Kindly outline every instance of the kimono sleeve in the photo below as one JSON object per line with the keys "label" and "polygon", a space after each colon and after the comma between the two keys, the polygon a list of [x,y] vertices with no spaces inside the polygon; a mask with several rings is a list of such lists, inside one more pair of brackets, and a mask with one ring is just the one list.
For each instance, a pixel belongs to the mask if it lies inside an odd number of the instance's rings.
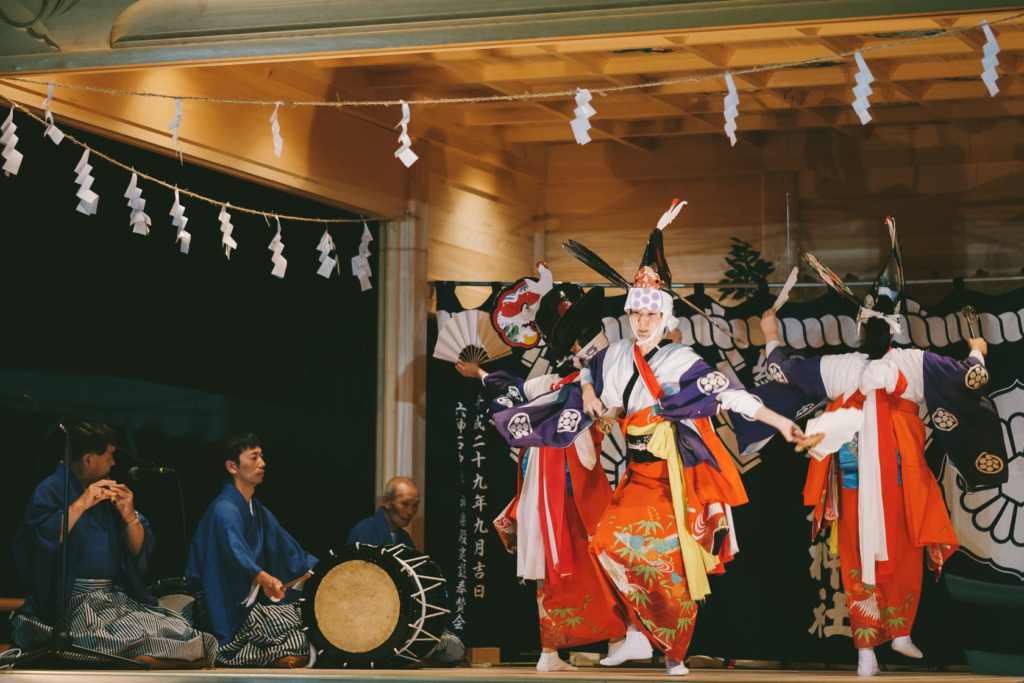
{"label": "kimono sleeve", "polygon": [[730,379],[723,373],[713,368],[702,359],[697,358],[679,378],[679,391],[660,400],[660,415],[665,419],[675,421],[713,417],[720,410],[719,395],[727,391],[743,391],[744,387]]}
{"label": "kimono sleeve", "polygon": [[60,561],[59,551],[63,517],[58,485],[52,477],[41,483],[33,493],[15,537],[13,548],[17,571],[37,609],[47,616],[51,615],[57,596],[56,590]]}
{"label": "kimono sleeve", "polygon": [[[821,357],[807,358],[787,347],[777,346],[768,354],[767,367],[771,380],[748,391],[768,408],[792,420],[796,420],[807,415],[824,402],[829,400],[821,375]],[[728,411],[736,435],[738,448],[741,455],[748,455],[759,450],[778,432],[772,427],[764,423],[746,418],[732,411]]]}
{"label": "kimono sleeve", "polygon": [[579,384],[569,384],[524,403],[493,413],[492,420],[499,433],[514,447],[536,447],[567,448],[581,434],[588,430],[593,421],[583,413],[582,392]]}
{"label": "kimono sleeve", "polygon": [[[267,571],[273,576],[286,583],[302,576],[315,566],[318,561],[316,557],[306,552],[296,540],[283,528],[270,511],[263,508],[266,516],[264,533],[265,555],[268,564]],[[298,592],[293,589],[289,589],[286,601],[291,601],[297,598]]]}
{"label": "kimono sleeve", "polygon": [[923,352],[923,371],[925,400],[932,422],[933,434],[970,490],[980,486],[993,486],[1008,482],[1007,456],[1002,426],[997,415],[984,395],[989,377],[985,364],[973,357],[960,361],[929,352]]}

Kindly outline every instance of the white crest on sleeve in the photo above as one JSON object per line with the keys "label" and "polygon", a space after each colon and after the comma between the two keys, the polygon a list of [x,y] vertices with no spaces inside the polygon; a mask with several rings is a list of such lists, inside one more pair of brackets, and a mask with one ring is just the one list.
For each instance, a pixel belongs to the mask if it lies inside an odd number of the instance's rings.
{"label": "white crest on sleeve", "polygon": [[515,438],[522,438],[530,435],[533,431],[528,414],[523,411],[514,415],[510,420],[507,428],[510,434]]}
{"label": "white crest on sleeve", "polygon": [[699,389],[703,394],[708,395],[720,392],[729,387],[729,381],[722,372],[714,371],[702,377],[697,380],[697,385]]}
{"label": "white crest on sleeve", "polygon": [[563,433],[566,432],[574,432],[581,421],[581,414],[578,410],[572,409],[566,409],[559,416],[557,424],[557,432]]}

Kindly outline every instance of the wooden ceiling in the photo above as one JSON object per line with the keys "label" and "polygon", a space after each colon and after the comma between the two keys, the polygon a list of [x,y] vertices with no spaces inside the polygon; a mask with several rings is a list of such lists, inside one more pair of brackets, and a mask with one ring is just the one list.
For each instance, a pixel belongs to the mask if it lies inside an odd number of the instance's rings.
{"label": "wooden ceiling", "polygon": [[[984,34],[979,29],[943,36],[948,30],[1015,15],[1015,12],[943,15],[740,28],[590,38],[490,47],[456,48],[443,51],[361,55],[288,63],[286,67],[339,87],[341,97],[355,95],[376,100],[491,96],[637,84],[824,57],[818,64],[734,76],[740,94],[738,136],[743,143],[757,144],[760,131],[829,127],[857,139],[868,134],[851,107],[855,68],[852,59],[827,59],[838,54],[933,35],[934,39],[864,54],[875,79],[870,111],[875,125],[946,121],[976,133],[998,119],[1024,115],[1024,18],[1002,23],[993,28],[1000,44],[999,95],[992,99],[980,78]],[[611,139],[632,147],[651,149],[665,136],[723,135],[724,78],[632,90],[594,99],[593,139]],[[440,105],[415,111],[449,131],[511,146],[521,143],[568,143],[574,140],[570,126],[575,102],[564,99]]]}

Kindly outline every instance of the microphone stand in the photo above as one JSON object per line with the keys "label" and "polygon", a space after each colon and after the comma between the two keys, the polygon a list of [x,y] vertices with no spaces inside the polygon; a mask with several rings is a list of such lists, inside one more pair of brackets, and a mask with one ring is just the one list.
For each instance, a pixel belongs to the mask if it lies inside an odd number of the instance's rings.
{"label": "microphone stand", "polygon": [[[147,663],[93,650],[76,645],[68,629],[68,605],[71,596],[67,595],[67,552],[69,537],[70,475],[72,453],[71,432],[74,425],[102,439],[106,438],[91,428],[86,421],[72,417],[45,402],[27,390],[23,395],[26,399],[43,407],[60,417],[66,436],[63,460],[64,468],[63,497],[63,524],[61,546],[61,570],[58,596],[61,603],[61,613],[53,627],[53,639],[51,645],[15,658],[7,663],[12,667],[53,654],[59,658],[63,655],[74,654],[89,656],[107,662],[115,662],[131,668],[149,670]],[[154,468],[153,464],[128,450],[119,447],[118,450],[141,463],[148,468]]]}

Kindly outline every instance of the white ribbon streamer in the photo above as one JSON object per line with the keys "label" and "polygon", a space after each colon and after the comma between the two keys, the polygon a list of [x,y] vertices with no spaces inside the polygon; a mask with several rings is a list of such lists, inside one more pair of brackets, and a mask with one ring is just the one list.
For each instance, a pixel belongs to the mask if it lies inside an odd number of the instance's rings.
{"label": "white ribbon streamer", "polygon": [[150,217],[144,212],[146,202],[142,197],[142,189],[137,187],[137,174],[133,173],[131,180],[124,196],[128,199],[127,205],[132,209],[130,219],[130,223],[133,227],[133,233],[140,234],[147,237],[150,231],[151,221]]}
{"label": "white ribbon streamer", "polygon": [[182,116],[182,107],[181,100],[176,98],[175,103],[176,115],[167,128],[173,131],[172,141],[176,144],[180,159],[182,149],[179,139],[179,135]]}
{"label": "white ribbon streamer", "polygon": [[875,80],[859,50],[855,55],[855,59],[859,69],[855,76],[857,84],[853,89],[855,97],[853,104],[853,108],[860,118],[862,125],[865,125],[873,119],[867,109],[871,106],[867,98],[874,92],[869,85]]}
{"label": "white ribbon streamer", "polygon": [[90,175],[93,168],[88,162],[90,151],[87,147],[74,170],[77,175],[75,183],[81,185],[76,195],[80,200],[76,210],[86,215],[94,215],[97,210],[99,196],[90,189],[95,179]]}
{"label": "white ribbon streamer", "polygon": [[317,272],[317,274],[328,279],[337,265],[337,260],[331,257],[330,253],[335,250],[335,246],[329,233],[326,229],[317,248],[321,253],[319,260],[321,265]]}
{"label": "white ribbon streamer", "polygon": [[55,124],[50,108],[50,104],[53,98],[55,83],[55,79],[48,84],[48,95],[41,105],[45,111],[45,119],[48,125],[44,132],[44,136],[49,136],[52,141],[56,144],[60,144],[64,137],[62,132]]}
{"label": "white ribbon streamer", "polygon": [[280,125],[278,121],[278,110],[282,102],[277,102],[273,113],[270,119],[275,155],[279,158],[281,157],[283,148],[283,139],[280,134]]}
{"label": "white ribbon streamer", "polygon": [[371,255],[368,246],[369,242],[373,239],[367,225],[364,220],[364,230],[359,248],[359,254],[351,258],[352,274],[359,279],[362,292],[372,288],[369,278],[372,274],[368,258]]}
{"label": "white ribbon streamer", "polygon": [[283,279],[284,278],[287,265],[287,261],[282,255],[284,246],[281,240],[282,229],[279,218],[275,217],[277,225],[277,232],[268,247],[273,253],[271,261],[275,264],[271,274],[276,277]]}
{"label": "white ribbon streamer", "polygon": [[785,284],[772,307],[772,310],[777,312],[788,299],[789,293],[795,284],[797,280],[799,268],[794,266]]}
{"label": "white ribbon streamer", "polygon": [[400,147],[394,154],[408,169],[419,158],[411,149],[411,139],[408,133],[408,126],[411,118],[409,105],[405,101],[400,101],[402,109],[403,115],[402,119],[396,128],[401,128],[402,131],[399,137]]}
{"label": "white ribbon streamer", "polygon": [[893,335],[897,335],[901,334],[902,330],[900,323],[900,316],[893,314],[884,314],[867,308],[861,307],[858,312],[857,322],[859,334],[862,323],[871,318],[876,318],[881,319],[889,325]]}
{"label": "white ribbon streamer", "polygon": [[17,127],[13,120],[14,106],[12,105],[9,115],[0,128],[0,144],[4,145],[4,150],[0,155],[5,160],[2,169],[7,177],[12,174],[17,175],[23,156],[23,155],[14,148],[19,139],[15,134]]}
{"label": "white ribbon streamer", "polygon": [[657,224],[657,229],[662,230],[674,221],[683,206],[687,205],[687,201],[682,201],[675,199],[672,203],[669,210],[664,213]]}
{"label": "white ribbon streamer", "polygon": [[731,146],[735,145],[737,141],[735,133],[737,126],[735,121],[738,115],[738,111],[739,97],[731,73],[726,73],[725,77],[728,89],[728,93],[724,100],[725,131],[731,142]]}
{"label": "white ribbon streamer", "polygon": [[179,203],[179,191],[175,188],[175,200],[170,213],[172,217],[172,225],[178,228],[176,240],[181,242],[181,253],[188,254],[190,244],[191,236],[185,229],[189,218],[184,216],[185,207]]}
{"label": "white ribbon streamer", "polygon": [[987,41],[983,47],[984,57],[981,64],[984,68],[981,78],[988,88],[990,95],[994,97],[999,91],[996,81],[998,77],[994,68],[1000,64],[996,55],[1000,52],[1000,48],[996,39],[987,21],[982,21],[982,28],[987,39]]}
{"label": "white ribbon streamer", "polygon": [[230,221],[231,217],[227,210],[230,206],[230,203],[225,203],[220,212],[218,218],[220,222],[220,229],[223,234],[222,239],[222,245],[225,249],[225,254],[229,261],[231,250],[237,248],[237,242],[231,237],[233,226]]}
{"label": "white ribbon streamer", "polygon": [[589,118],[597,113],[590,103],[592,96],[589,90],[577,88],[577,92],[575,99],[578,106],[574,111],[576,118],[570,123],[577,143],[581,145],[587,144],[592,139],[587,131],[592,127]]}

